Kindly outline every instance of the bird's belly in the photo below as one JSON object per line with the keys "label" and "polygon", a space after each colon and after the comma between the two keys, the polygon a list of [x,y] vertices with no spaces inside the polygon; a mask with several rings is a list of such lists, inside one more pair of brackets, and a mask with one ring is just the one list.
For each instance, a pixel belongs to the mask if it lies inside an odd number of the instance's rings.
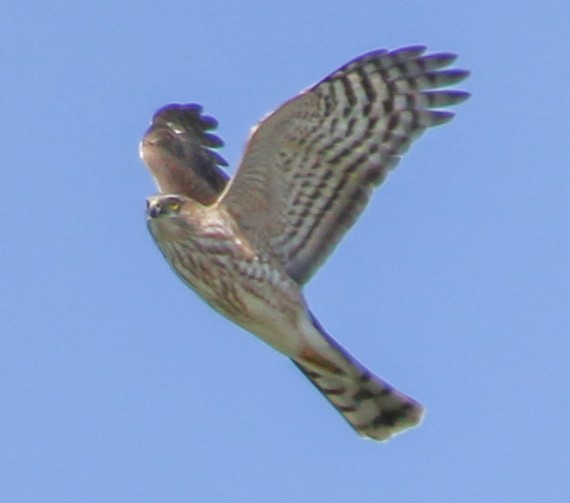
{"label": "bird's belly", "polygon": [[243,328],[254,334],[279,351],[291,357],[297,356],[304,346],[301,328],[301,320],[304,316],[304,306],[296,309],[282,308],[257,297],[245,294],[243,300],[247,311],[247,315],[233,320]]}
{"label": "bird's belly", "polygon": [[302,345],[300,322],[306,315],[305,302],[297,285],[277,272],[264,274],[253,273],[243,264],[237,267],[233,261],[209,262],[207,268],[197,265],[177,271],[178,275],[201,297],[218,312],[248,331],[256,335],[276,349],[292,357],[298,354]]}

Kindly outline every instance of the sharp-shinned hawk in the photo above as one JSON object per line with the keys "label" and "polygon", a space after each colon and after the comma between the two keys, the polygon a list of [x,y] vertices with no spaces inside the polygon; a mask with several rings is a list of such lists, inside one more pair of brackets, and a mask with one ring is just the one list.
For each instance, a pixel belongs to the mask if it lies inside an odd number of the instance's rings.
{"label": "sharp-shinned hawk", "polygon": [[422,406],[369,371],[327,334],[307,306],[302,289],[364,209],[373,191],[384,179],[410,145],[427,128],[448,122],[454,114],[437,109],[461,103],[469,94],[456,90],[440,90],[463,80],[469,72],[447,68],[456,58],[448,53],[426,55],[424,46],[392,50],[376,50],[358,57],[286,103],[264,119],[251,134],[239,169],[231,182],[221,167],[227,164],[214,150],[224,143],[211,132],[217,124],[214,118],[203,115],[200,105],[167,105],[156,113],[139,149],[158,185],[161,194],[147,198],[147,225],[162,254],[179,277],[219,312],[288,356],[360,435],[380,441],[421,422]]}

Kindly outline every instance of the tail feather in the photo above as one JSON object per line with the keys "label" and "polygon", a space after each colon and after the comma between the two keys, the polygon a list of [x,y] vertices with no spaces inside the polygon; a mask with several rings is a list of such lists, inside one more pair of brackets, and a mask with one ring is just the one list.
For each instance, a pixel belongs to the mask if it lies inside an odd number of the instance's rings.
{"label": "tail feather", "polygon": [[328,355],[321,355],[328,359],[328,365],[321,365],[315,359],[292,359],[295,364],[356,431],[364,437],[381,441],[386,440],[395,434],[419,424],[422,418],[423,408],[416,400],[398,391],[392,386],[373,374],[355,359],[331,337],[327,335],[313,316],[313,323],[325,338],[331,350]]}

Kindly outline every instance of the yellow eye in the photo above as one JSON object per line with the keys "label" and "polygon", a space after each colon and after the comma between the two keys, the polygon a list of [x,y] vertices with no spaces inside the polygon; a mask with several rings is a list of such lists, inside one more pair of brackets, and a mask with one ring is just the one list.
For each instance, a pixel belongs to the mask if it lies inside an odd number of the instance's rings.
{"label": "yellow eye", "polygon": [[175,212],[178,212],[180,208],[180,203],[178,202],[170,202],[169,205],[170,209]]}

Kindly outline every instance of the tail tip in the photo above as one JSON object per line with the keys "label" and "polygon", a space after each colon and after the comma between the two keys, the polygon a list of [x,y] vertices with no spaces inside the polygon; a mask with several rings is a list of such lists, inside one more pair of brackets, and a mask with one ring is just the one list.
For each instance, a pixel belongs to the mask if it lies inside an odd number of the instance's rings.
{"label": "tail tip", "polygon": [[417,426],[422,422],[424,416],[425,410],[421,404],[412,399],[408,398],[408,400],[399,407],[395,409],[382,410],[370,423],[356,427],[357,431],[362,437],[378,441],[386,441],[398,434],[404,431]]}

